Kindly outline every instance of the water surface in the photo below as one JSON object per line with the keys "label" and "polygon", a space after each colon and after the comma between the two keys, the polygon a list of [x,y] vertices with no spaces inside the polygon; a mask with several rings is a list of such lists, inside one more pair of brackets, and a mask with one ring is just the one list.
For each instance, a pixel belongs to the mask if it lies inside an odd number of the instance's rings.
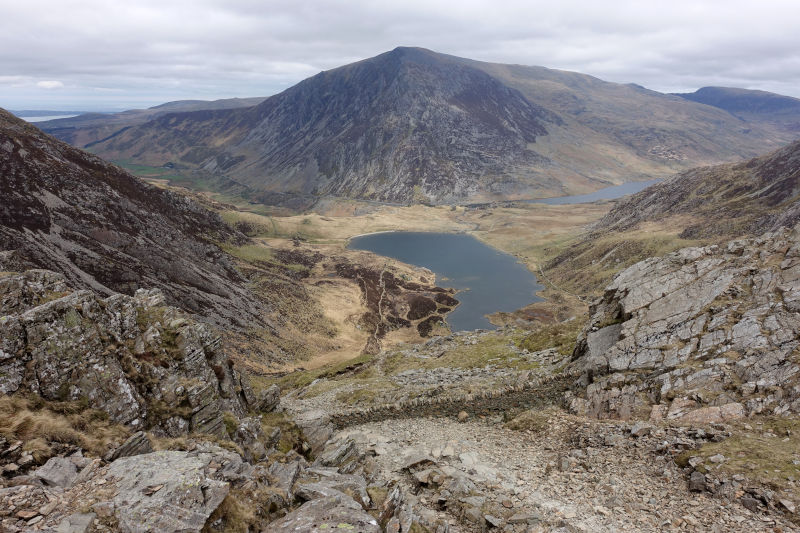
{"label": "water surface", "polygon": [[411,264],[428,268],[437,275],[437,285],[459,289],[456,297],[461,303],[446,319],[452,331],[495,328],[485,316],[499,311],[514,311],[531,303],[543,300],[534,294],[543,288],[537,281],[535,275],[512,256],[488,246],[471,236],[464,234],[415,232],[387,232],[359,236],[350,240],[349,248],[369,251]]}
{"label": "water surface", "polygon": [[78,116],[77,114],[69,114],[67,115],[62,115],[40,116],[20,116],[20,118],[30,123],[40,122],[58,119],[72,118]]}
{"label": "water surface", "polygon": [[651,180],[638,182],[631,182],[620,185],[608,187],[587,194],[530,200],[524,201],[527,203],[541,203],[553,205],[588,203],[600,200],[606,200],[619,198],[627,195],[636,193],[652,185],[661,181],[661,179],[655,179]]}

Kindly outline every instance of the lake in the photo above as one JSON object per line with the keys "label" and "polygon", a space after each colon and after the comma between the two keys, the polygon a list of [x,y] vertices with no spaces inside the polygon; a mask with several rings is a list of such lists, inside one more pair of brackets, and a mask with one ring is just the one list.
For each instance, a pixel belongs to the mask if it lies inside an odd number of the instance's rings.
{"label": "lake", "polygon": [[531,303],[543,300],[534,294],[543,288],[532,273],[513,256],[497,250],[466,234],[416,232],[386,232],[359,236],[350,240],[348,248],[368,251],[429,269],[437,275],[437,285],[460,290],[456,296],[461,303],[446,319],[452,331],[482,329],[496,329],[485,316],[500,311],[514,311]]}
{"label": "lake", "polygon": [[79,115],[74,114],[69,115],[61,115],[39,116],[20,116],[20,118],[30,123],[34,123],[58,119],[73,118]]}
{"label": "lake", "polygon": [[655,179],[641,182],[631,182],[620,185],[603,188],[591,193],[580,195],[557,197],[540,199],[526,200],[525,203],[540,203],[554,205],[588,203],[600,200],[606,200],[619,198],[623,196],[636,193],[652,185],[661,181],[661,179]]}

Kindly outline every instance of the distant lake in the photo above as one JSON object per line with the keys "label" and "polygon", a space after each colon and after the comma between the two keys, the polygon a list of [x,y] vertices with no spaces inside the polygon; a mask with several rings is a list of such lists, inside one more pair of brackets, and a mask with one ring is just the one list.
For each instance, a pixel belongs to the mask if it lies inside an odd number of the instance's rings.
{"label": "distant lake", "polygon": [[26,116],[17,117],[31,123],[46,121],[50,120],[70,118],[78,116],[77,114],[72,114],[70,115],[63,115],[41,116],[24,117]]}
{"label": "distant lake", "polygon": [[482,329],[496,329],[485,316],[500,311],[510,312],[542,299],[534,294],[543,288],[532,273],[513,256],[497,250],[466,234],[415,232],[387,232],[360,236],[351,239],[348,248],[368,251],[429,269],[437,275],[437,285],[460,290],[456,297],[461,303],[446,319],[452,331]]}
{"label": "distant lake", "polygon": [[615,199],[627,195],[636,193],[652,185],[663,180],[660,179],[654,179],[652,180],[637,182],[631,182],[615,186],[607,187],[588,194],[550,198],[527,200],[526,203],[540,203],[554,205],[588,203],[601,200]]}

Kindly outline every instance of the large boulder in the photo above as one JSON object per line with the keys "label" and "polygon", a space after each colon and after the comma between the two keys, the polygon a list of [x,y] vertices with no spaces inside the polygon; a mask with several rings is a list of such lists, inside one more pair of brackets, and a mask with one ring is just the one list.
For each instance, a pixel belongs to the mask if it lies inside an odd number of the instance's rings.
{"label": "large boulder", "polygon": [[273,522],[265,529],[265,533],[283,533],[289,531],[308,533],[325,532],[338,529],[368,533],[379,533],[381,529],[376,519],[365,512],[361,506],[351,498],[342,494],[337,494],[308,501],[298,508],[281,519]]}
{"label": "large boulder", "polygon": [[143,431],[138,431],[132,435],[122,444],[108,453],[104,458],[106,461],[111,462],[119,458],[149,453],[153,451],[152,444],[147,434]]}
{"label": "large boulder", "polygon": [[162,451],[118,459],[111,464],[108,473],[111,482],[115,484],[118,492],[113,501],[120,531],[134,533],[156,531],[165,533],[200,531],[210,516],[229,492],[229,483],[220,479],[219,467],[233,460],[232,454],[217,448],[209,451],[190,452],[174,451]]}
{"label": "large boulder", "polygon": [[49,459],[46,463],[34,472],[34,476],[40,479],[45,485],[62,488],[62,489],[70,487],[78,475],[77,467],[70,459],[62,457],[54,457]]}
{"label": "large boulder", "polygon": [[319,410],[310,410],[298,414],[294,417],[294,421],[301,430],[304,438],[310,447],[311,453],[315,456],[319,455],[334,432],[334,427],[329,416],[325,411]]}

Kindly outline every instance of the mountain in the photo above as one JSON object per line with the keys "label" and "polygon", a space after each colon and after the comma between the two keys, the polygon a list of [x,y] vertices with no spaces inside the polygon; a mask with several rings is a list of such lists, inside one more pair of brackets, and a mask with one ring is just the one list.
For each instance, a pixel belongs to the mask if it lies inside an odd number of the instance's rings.
{"label": "mountain", "polygon": [[[145,109],[136,109],[115,113],[82,113],[75,117],[55,119],[47,121],[37,122],[37,127],[61,140],[82,148],[89,146],[96,142],[107,138],[124,129],[147,121],[167,113],[202,110],[229,109],[253,106],[263,101],[263,97],[234,98],[211,101],[195,100],[184,100],[169,102]],[[20,117],[22,112],[15,112]],[[48,114],[55,115],[59,113],[53,112]]]}
{"label": "mountain", "polygon": [[394,202],[429,201],[440,203],[463,200],[554,196],[593,190],[610,184],[665,175],[700,164],[736,160],[776,148],[792,139],[790,133],[756,123],[746,123],[723,110],[630,85],[613,84],[585,75],[542,68],[482,63],[415,48],[398,48],[379,56],[318,74],[252,108],[168,114],[130,128],[92,146],[95,152],[111,159],[129,159],[151,165],[171,163],[227,176],[253,189],[264,201],[280,202],[292,197],[313,201],[324,194]]}
{"label": "mountain", "polygon": [[773,113],[787,111],[800,112],[800,99],[764,91],[725,87],[703,87],[692,93],[675,93],[676,95],[685,99],[717,107],[732,113]]}
{"label": "mountain", "polygon": [[679,93],[675,95],[685,99],[720,108],[744,120],[753,121],[759,120],[768,122],[782,129],[796,133],[800,131],[800,99],[764,91],[724,87],[704,87],[693,93]]}
{"label": "mountain", "polygon": [[662,221],[668,217],[682,217],[691,221],[684,226],[682,236],[688,238],[751,235],[795,225],[800,219],[800,141],[769,154],[740,163],[693,169],[650,187],[620,202],[596,226],[597,231],[626,231],[646,222]]}
{"label": "mountain", "polygon": [[21,270],[29,266],[61,272],[73,288],[90,289],[107,296],[116,292],[132,294],[139,288],[161,288],[169,302],[219,324],[243,326],[248,323],[263,323],[264,304],[244,288],[244,279],[235,267],[232,259],[212,242],[236,242],[246,239],[230,228],[215,214],[177,194],[150,186],[115,166],[45,135],[38,129],[0,109],[0,245],[2,270]]}

